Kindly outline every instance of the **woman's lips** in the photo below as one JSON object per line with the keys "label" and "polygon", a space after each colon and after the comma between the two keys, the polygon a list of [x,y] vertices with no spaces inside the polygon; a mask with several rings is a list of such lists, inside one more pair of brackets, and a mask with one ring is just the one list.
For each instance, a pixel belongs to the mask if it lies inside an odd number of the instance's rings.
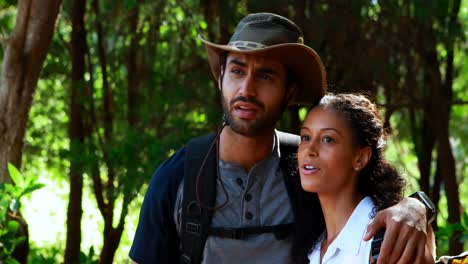
{"label": "woman's lips", "polygon": [[301,171],[303,175],[311,175],[316,174],[319,170],[320,172],[320,169],[314,166],[309,164],[304,164],[306,165],[301,166]]}

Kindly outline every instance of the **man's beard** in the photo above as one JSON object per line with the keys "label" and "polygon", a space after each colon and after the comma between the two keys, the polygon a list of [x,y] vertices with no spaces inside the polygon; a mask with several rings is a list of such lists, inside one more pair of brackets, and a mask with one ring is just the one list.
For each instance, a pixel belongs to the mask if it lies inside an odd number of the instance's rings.
{"label": "man's beard", "polygon": [[264,104],[260,102],[254,98],[248,98],[243,96],[239,96],[232,100],[228,106],[225,96],[221,96],[222,105],[225,118],[227,123],[234,132],[247,136],[256,136],[274,128],[276,123],[280,118],[282,114],[282,108],[279,106],[277,111],[268,113],[266,112],[262,115],[257,116],[256,120],[236,120],[232,114],[231,110],[234,103],[241,101],[251,103],[257,105],[260,109],[265,110]]}

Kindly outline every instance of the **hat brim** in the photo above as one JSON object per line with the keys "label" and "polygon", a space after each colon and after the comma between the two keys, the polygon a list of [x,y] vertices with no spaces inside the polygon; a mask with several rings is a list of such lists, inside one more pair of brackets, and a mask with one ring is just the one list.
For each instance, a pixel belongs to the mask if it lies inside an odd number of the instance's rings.
{"label": "hat brim", "polygon": [[297,85],[298,89],[295,96],[289,104],[293,104],[310,105],[316,103],[319,99],[323,97],[326,91],[326,72],[323,64],[318,54],[311,48],[302,44],[296,43],[289,43],[270,46],[263,48],[250,50],[240,49],[232,46],[215,44],[204,39],[199,34],[198,38],[204,43],[208,55],[208,59],[212,73],[217,82],[221,71],[221,60],[223,55],[227,52],[234,52],[266,57],[273,59],[285,65],[289,70],[293,72]]}

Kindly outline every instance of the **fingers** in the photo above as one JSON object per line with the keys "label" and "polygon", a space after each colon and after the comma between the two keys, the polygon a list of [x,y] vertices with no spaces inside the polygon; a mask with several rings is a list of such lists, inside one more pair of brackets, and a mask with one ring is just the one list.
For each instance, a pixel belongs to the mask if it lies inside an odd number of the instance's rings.
{"label": "fingers", "polygon": [[[388,259],[390,264],[391,263],[397,263],[400,258],[405,250],[407,250],[410,236],[412,234],[409,232],[405,232],[402,230],[398,231],[399,230],[395,228],[391,230],[394,234],[395,238],[395,241],[393,245],[389,250],[390,251]],[[401,229],[406,229],[404,227]]]}
{"label": "fingers", "polygon": [[418,244],[417,249],[416,258],[414,263],[417,264],[422,264],[424,263],[425,251],[426,247],[425,244],[419,243]]}
{"label": "fingers", "polygon": [[379,212],[375,217],[372,222],[368,225],[366,234],[365,235],[363,239],[366,241],[370,240],[381,228],[385,227],[385,214],[382,214],[382,212]]}
{"label": "fingers", "polygon": [[[413,263],[422,263],[425,255],[425,248],[426,238],[425,233],[412,227],[408,226],[404,226],[400,231],[400,235],[392,251],[392,255],[389,259],[389,263],[396,263],[400,264]],[[405,239],[400,239],[400,236],[404,233],[406,233]],[[402,248],[399,244],[403,244],[403,248]]]}
{"label": "fingers", "polygon": [[418,249],[418,238],[414,236],[406,243],[406,246],[401,256],[395,263],[400,264],[409,264],[416,263],[415,261]]}
{"label": "fingers", "polygon": [[384,237],[380,251],[379,257],[377,263],[377,264],[390,263],[392,262],[388,262],[390,256],[390,252],[391,254],[395,246],[395,242],[397,241],[398,233],[395,231],[398,230],[394,228],[394,225],[387,225],[386,231]]}

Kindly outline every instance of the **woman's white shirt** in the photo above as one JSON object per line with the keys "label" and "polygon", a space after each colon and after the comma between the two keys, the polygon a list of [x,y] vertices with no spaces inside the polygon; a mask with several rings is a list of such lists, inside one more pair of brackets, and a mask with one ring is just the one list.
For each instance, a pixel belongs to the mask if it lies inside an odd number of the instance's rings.
{"label": "woman's white shirt", "polygon": [[[366,197],[361,200],[351,215],[344,227],[340,232],[332,243],[328,248],[323,258],[322,264],[332,264],[351,263],[355,264],[364,263],[369,263],[369,259],[372,239],[369,241],[364,241],[363,238],[366,232],[368,224],[371,222],[373,214],[374,204],[370,197]],[[320,264],[320,255],[321,245],[325,234],[323,234],[309,255],[309,264]]]}

